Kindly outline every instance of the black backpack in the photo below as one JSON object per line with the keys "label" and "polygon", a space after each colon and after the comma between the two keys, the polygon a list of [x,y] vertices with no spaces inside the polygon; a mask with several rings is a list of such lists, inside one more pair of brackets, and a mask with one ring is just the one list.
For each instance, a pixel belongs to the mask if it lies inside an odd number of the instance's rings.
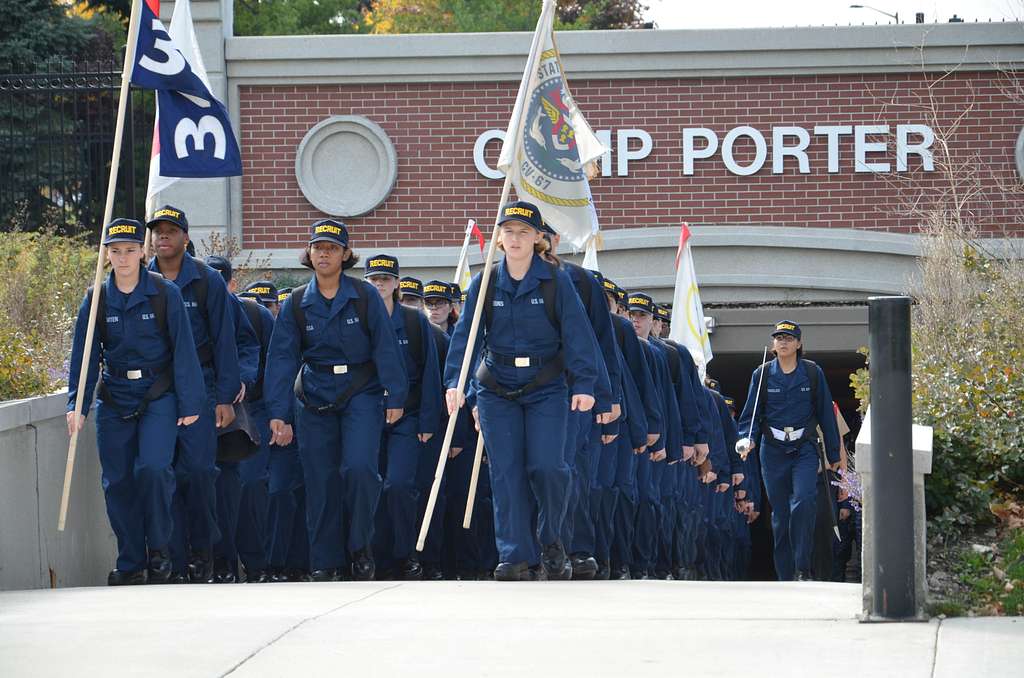
{"label": "black backpack", "polygon": [[[157,294],[149,298],[157,324],[162,336],[170,343],[167,321],[167,294],[164,284],[164,279],[160,274],[146,270],[145,273],[149,275],[157,289]],[[104,347],[107,343],[106,312],[105,284],[101,283],[96,317],[97,327],[101,343]],[[90,287],[87,293],[90,305],[92,300],[93,288]]]}
{"label": "black backpack", "polygon": [[262,391],[268,345],[264,342],[263,324],[259,304],[251,299],[239,297],[246,316],[253,328],[260,345],[260,351],[257,380],[253,388],[246,395],[246,400],[251,401],[259,400],[262,396]]}
{"label": "black backpack", "polygon": [[[302,285],[293,289],[290,296],[292,313],[301,338],[301,348],[305,349],[308,345],[305,328],[306,326],[305,313],[301,305],[302,297],[308,285]],[[350,276],[348,278],[357,292],[357,297],[355,301],[356,313],[364,333],[369,337],[369,328],[367,324],[368,308],[368,303],[367,291],[363,282]]]}
{"label": "black backpack", "polygon": [[[541,280],[540,287],[542,297],[548,319],[554,329],[561,330],[555,307],[557,294],[557,274],[550,278]],[[489,330],[493,319],[493,306],[498,268],[493,266],[484,302],[485,325]]]}

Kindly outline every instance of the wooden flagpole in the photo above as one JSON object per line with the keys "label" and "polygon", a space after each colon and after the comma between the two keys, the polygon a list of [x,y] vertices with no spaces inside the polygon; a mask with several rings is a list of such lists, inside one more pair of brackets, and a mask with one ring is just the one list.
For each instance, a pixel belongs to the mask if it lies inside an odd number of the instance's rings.
{"label": "wooden flagpole", "polygon": [[[100,287],[102,282],[106,249],[102,242],[102,229],[91,302],[74,411],[76,429],[70,439],[57,530],[64,531],[65,527],[79,431],[77,425],[82,412],[97,313]],[[111,222],[121,153],[131,74],[134,66],[141,13],[141,0],[133,0],[132,5],[124,60],[112,157],[103,219],[101,229]]]}
{"label": "wooden flagpole", "polygon": [[463,244],[460,253],[453,282],[457,284],[461,284],[462,275],[464,270],[468,267],[468,249],[472,232],[472,228],[475,223],[471,218],[467,225]]}
{"label": "wooden flagpole", "polygon": [[[456,389],[460,395],[464,393],[476,340],[496,250],[502,208],[508,201],[511,189],[511,174],[507,172],[496,212],[489,248],[486,256],[464,356]],[[437,498],[457,419],[457,411],[449,417],[444,440],[439,455],[434,478],[416,546],[417,551],[422,552]],[[521,134],[521,129],[525,115],[526,97],[529,84],[536,69],[545,11],[550,11],[551,0],[544,0],[544,5],[533,38],[524,75],[517,98],[517,108],[521,103],[521,113],[514,136],[510,143],[516,144]],[[481,430],[474,467],[479,470],[483,447],[482,443],[483,435]],[[514,146],[511,155],[514,161],[519,149]]]}

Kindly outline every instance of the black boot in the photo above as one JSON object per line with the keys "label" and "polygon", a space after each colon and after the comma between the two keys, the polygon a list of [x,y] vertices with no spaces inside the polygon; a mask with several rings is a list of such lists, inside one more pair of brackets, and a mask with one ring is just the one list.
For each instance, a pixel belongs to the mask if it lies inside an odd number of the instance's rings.
{"label": "black boot", "polygon": [[352,577],[353,581],[373,581],[375,577],[375,564],[371,550],[367,547],[352,554],[352,563],[351,567]]}
{"label": "black boot", "polygon": [[598,562],[598,568],[594,576],[594,580],[599,580],[604,581],[610,579],[611,569],[608,563],[604,562]]}
{"label": "black boot", "polygon": [[541,562],[549,580],[564,580],[571,579],[572,575],[571,563],[569,563],[564,549],[561,543],[557,541],[551,544],[546,545],[543,549]]}
{"label": "black boot", "polygon": [[400,579],[406,581],[415,581],[422,580],[424,576],[424,569],[420,563],[414,556],[403,561],[399,568]]}
{"label": "black boot", "polygon": [[168,579],[167,584],[186,584],[190,583],[188,574],[185,572],[172,572]]}
{"label": "black boot", "polygon": [[254,584],[267,583],[271,582],[271,577],[269,571],[265,569],[246,570],[246,583]]}
{"label": "black boot", "polygon": [[137,585],[143,585],[147,583],[147,571],[144,569],[132,572],[126,572],[116,569],[108,574],[107,586],[114,586]]}
{"label": "black boot", "polygon": [[593,580],[599,568],[596,559],[587,553],[578,552],[573,554],[571,558],[572,576],[572,580]]}
{"label": "black boot", "polygon": [[809,571],[798,571],[794,577],[794,581],[801,582],[807,582],[814,581],[812,576]]}
{"label": "black boot", "polygon": [[528,581],[533,578],[530,568],[526,562],[514,563],[503,562],[498,564],[494,572],[494,577],[495,581]]}
{"label": "black boot", "polygon": [[192,559],[188,566],[190,583],[197,584],[211,584],[215,582],[214,575],[214,563],[210,553],[205,551],[198,551],[193,554]]}
{"label": "black boot", "polygon": [[172,565],[166,554],[165,549],[150,549],[149,553],[148,570],[148,584],[167,584],[171,578],[172,572]]}
{"label": "black boot", "polygon": [[631,580],[630,568],[626,565],[616,565],[611,567],[610,578],[612,580]]}
{"label": "black boot", "polygon": [[423,564],[423,568],[422,579],[425,581],[440,581],[444,580],[444,574],[440,566],[434,564]]}
{"label": "black boot", "polygon": [[289,581],[288,573],[286,568],[280,567],[270,567],[269,579],[271,583],[284,583]]}
{"label": "black boot", "polygon": [[232,584],[237,582],[237,576],[230,566],[226,559],[218,558],[214,564],[214,576],[213,581],[217,584]]}
{"label": "black boot", "polygon": [[314,570],[309,574],[308,581],[313,582],[333,582],[340,581],[340,575],[338,569],[334,568],[328,568],[326,569]]}

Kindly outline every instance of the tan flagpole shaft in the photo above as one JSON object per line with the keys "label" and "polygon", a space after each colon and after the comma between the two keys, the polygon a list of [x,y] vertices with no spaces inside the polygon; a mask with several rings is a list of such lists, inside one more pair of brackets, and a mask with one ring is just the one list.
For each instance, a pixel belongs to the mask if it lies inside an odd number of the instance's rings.
{"label": "tan flagpole shaft", "polygon": [[[112,157],[103,220],[101,226],[101,243],[99,247],[91,302],[74,411],[76,425],[82,412],[91,355],[99,297],[99,291],[102,280],[106,248],[102,244],[102,228],[111,221],[116,190],[128,98],[130,79],[135,59],[135,48],[138,36],[142,0],[133,0],[124,60]],[[65,527],[78,438],[78,430],[70,438],[57,529],[64,532]]]}
{"label": "tan flagpole shaft", "polygon": [[[502,208],[508,200],[511,189],[511,174],[506,174],[500,199],[496,212],[490,244],[485,260],[464,356],[456,389],[460,394],[464,393],[476,340],[483,307],[497,246],[498,226]],[[458,412],[449,417],[442,447],[440,451],[427,505],[419,533],[416,550],[422,552],[439,491],[441,481],[451,445]],[[543,9],[533,38],[524,77],[525,84],[521,83],[520,91],[517,95],[517,104],[525,105],[525,100],[520,102],[528,88],[529,80],[535,72],[541,37],[541,23],[544,17]],[[511,143],[516,143],[521,131],[518,127]],[[516,156],[518,149],[513,147],[512,158]],[[523,124],[524,115],[520,115],[519,126]],[[545,0],[545,7],[552,1]],[[479,434],[482,441],[483,432]]]}
{"label": "tan flagpole shaft", "polygon": [[469,529],[471,525],[473,509],[478,485],[478,480],[481,467],[484,448],[484,441],[482,433],[479,435],[475,452],[474,461],[464,517],[463,526],[464,529]]}

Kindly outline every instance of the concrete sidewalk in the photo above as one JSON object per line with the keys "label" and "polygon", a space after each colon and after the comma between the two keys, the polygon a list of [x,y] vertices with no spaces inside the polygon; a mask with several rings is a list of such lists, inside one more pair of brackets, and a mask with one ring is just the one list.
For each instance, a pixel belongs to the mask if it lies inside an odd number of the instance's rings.
{"label": "concrete sidewalk", "polygon": [[67,589],[0,593],[0,676],[200,676],[399,676],[557,676],[567,678],[598,676],[736,676],[761,677],[838,676],[897,677],[1014,676],[1024,667],[1024,619],[962,619],[913,624],[859,624],[860,586],[818,583],[560,582],[509,584],[485,582],[295,584]]}

